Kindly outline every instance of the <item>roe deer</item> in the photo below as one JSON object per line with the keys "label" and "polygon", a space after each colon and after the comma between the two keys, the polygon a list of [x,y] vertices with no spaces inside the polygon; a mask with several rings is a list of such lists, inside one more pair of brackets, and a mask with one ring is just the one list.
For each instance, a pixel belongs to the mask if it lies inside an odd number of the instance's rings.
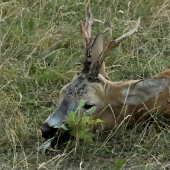
{"label": "roe deer", "polygon": [[[86,49],[84,66],[81,72],[76,74],[71,82],[62,88],[58,108],[47,118],[43,124],[40,129],[43,137],[53,136],[55,132],[54,126],[58,126],[65,122],[69,111],[75,111],[81,98],[85,101],[84,110],[89,110],[92,106],[96,106],[96,109],[87,113],[94,118],[98,118],[103,120],[102,127],[103,125],[103,130],[110,130],[115,127],[119,125],[124,121],[126,121],[128,126],[133,126],[137,122],[143,122],[147,120],[151,115],[150,111],[154,111],[156,115],[161,110],[161,117],[167,121],[170,117],[170,107],[167,101],[170,95],[170,70],[167,70],[151,78],[143,80],[134,80],[118,82],[110,82],[105,71],[105,65],[104,60],[110,50],[131,35],[136,32],[140,22],[140,17],[138,20],[134,29],[133,29],[115,40],[112,40],[111,31],[110,32],[110,36],[107,41],[107,45],[104,41],[103,34],[99,33],[96,37],[92,43],[91,38],[91,26],[94,20],[88,5],[87,10],[87,16],[85,26],[80,26],[84,34],[86,45]],[[102,125],[100,124],[95,127],[95,129]]]}

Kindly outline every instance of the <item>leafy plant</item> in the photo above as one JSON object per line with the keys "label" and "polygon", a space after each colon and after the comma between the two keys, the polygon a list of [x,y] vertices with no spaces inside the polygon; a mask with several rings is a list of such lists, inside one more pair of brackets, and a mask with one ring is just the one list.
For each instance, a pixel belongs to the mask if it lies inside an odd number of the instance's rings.
{"label": "leafy plant", "polygon": [[38,150],[41,151],[42,154],[46,154],[45,153],[48,147],[49,148],[51,145],[52,140],[53,141],[55,137],[54,137],[52,138],[51,138],[45,142],[40,146]]}
{"label": "leafy plant", "polygon": [[[67,122],[66,123],[61,125],[62,126],[55,126],[52,128],[56,128],[60,130],[68,131],[70,135],[76,137],[77,141],[79,141],[79,139],[82,139],[89,142],[93,142],[92,137],[93,136],[89,133],[90,129],[89,125],[93,125],[98,123],[102,123],[103,121],[99,119],[93,120],[92,121],[88,115],[87,117],[85,113],[81,114],[78,113],[83,109],[84,104],[84,100],[82,99],[81,99],[79,104],[76,110],[77,111],[68,111],[68,117],[66,117]],[[43,155],[44,154],[47,148],[51,146],[52,141],[54,140],[57,135],[58,137],[58,131],[57,131],[54,137],[50,139],[44,143],[39,147],[39,151],[40,149]],[[94,105],[93,107],[86,111],[87,112],[91,111],[96,109],[96,107]]]}
{"label": "leafy plant", "polygon": [[[66,117],[67,121],[66,123],[68,126],[70,130],[69,132],[71,136],[74,136],[79,142],[79,139],[83,139],[87,141],[92,142],[92,136],[93,135],[89,134],[90,128],[88,125],[92,125],[103,122],[103,121],[99,119],[95,120],[91,120],[89,116],[85,116],[87,115],[85,113],[81,114],[79,114],[80,110],[82,110],[84,105],[84,103],[83,99],[81,99],[79,105],[76,110],[77,111],[69,111],[68,113],[68,117]],[[87,112],[92,111],[90,110],[95,110],[96,108],[94,105],[93,107],[86,111]]]}
{"label": "leafy plant", "polygon": [[120,170],[122,168],[123,164],[123,160],[124,159],[120,158],[115,165],[107,169],[108,170]]}

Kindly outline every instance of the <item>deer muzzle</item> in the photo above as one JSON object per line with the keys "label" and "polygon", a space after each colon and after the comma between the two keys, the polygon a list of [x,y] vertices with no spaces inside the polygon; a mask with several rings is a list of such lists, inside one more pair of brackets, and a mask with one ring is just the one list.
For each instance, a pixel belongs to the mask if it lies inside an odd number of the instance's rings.
{"label": "deer muzzle", "polygon": [[66,108],[59,108],[55,110],[45,121],[40,128],[42,135],[42,137],[46,138],[53,137],[57,130],[58,129],[54,127],[57,126],[59,126],[57,127],[61,126],[62,123],[66,121],[66,118],[65,118],[67,115],[63,113],[67,113],[68,112]]}
{"label": "deer muzzle", "polygon": [[54,127],[56,126],[59,127],[63,124],[62,123],[66,121],[66,117],[68,116],[68,110],[73,110],[73,111],[75,110],[77,106],[76,107],[75,103],[71,103],[67,101],[62,101],[59,105],[57,109],[47,118],[40,128],[42,135],[42,137],[46,138],[53,137],[57,130],[58,129]]}

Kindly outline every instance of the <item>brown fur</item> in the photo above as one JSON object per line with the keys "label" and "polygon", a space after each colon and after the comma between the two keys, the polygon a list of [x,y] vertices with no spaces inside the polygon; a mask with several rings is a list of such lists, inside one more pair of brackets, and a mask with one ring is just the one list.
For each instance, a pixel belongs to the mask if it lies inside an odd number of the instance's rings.
{"label": "brown fur", "polygon": [[[107,87],[105,93],[106,94],[105,98],[109,101],[114,101],[116,104],[116,108],[113,103],[113,105],[108,105],[104,111],[95,117],[96,118],[97,117],[103,120],[104,120],[103,125],[103,130],[111,130],[111,129],[116,127],[122,123],[123,123],[126,117],[130,116],[129,117],[125,122],[126,122],[128,127],[132,127],[135,123],[140,122],[145,122],[151,115],[152,114],[156,114],[158,119],[161,119],[160,118],[166,122],[170,122],[170,104],[168,103],[168,99],[170,99],[170,88],[169,86],[165,88],[163,92],[159,93],[159,95],[152,98],[146,102],[142,104],[136,106],[134,105],[124,105],[119,102],[119,98],[121,98],[121,91],[127,84],[136,82],[139,80],[131,80],[133,81],[119,82],[114,82],[106,81],[107,83]],[[152,78],[170,77],[170,69],[166,69],[166,70],[154,76]],[[95,129],[99,128],[100,125],[98,125],[93,128]]]}

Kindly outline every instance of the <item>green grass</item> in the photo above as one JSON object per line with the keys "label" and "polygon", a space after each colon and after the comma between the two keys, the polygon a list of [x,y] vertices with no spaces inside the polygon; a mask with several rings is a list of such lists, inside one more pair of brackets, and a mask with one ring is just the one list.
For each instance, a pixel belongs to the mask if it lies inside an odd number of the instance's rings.
{"label": "green grass", "polygon": [[[170,167],[170,151],[169,126],[165,124],[165,127],[159,126],[156,123],[147,127],[138,127],[131,129],[126,129],[122,128],[98,137],[95,142],[90,144],[82,142],[76,148],[76,141],[72,141],[66,145],[59,148],[49,149],[45,156],[38,152],[38,147],[44,142],[37,132],[41,124],[56,107],[58,102],[60,89],[71,80],[76,72],[81,70],[84,54],[83,49],[84,43],[83,38],[79,32],[79,22],[85,18],[87,1],[80,1],[76,0],[68,1],[64,0],[60,1],[53,0],[49,1],[45,0],[40,1],[26,0],[8,1],[4,0],[0,2],[0,96],[0,169],[4,170],[37,169],[95,169],[113,169],[117,167],[116,163],[123,158],[123,164],[122,169],[158,170]],[[94,23],[92,33],[93,38],[99,31],[103,32],[109,25],[113,25],[113,37],[118,37],[128,30],[133,26],[133,23],[140,15],[141,21],[139,32],[123,42],[116,48],[110,54],[106,60],[106,64],[110,79],[114,81],[144,78],[152,76],[166,68],[170,68],[170,41],[169,37],[170,23],[169,17],[170,11],[170,2],[165,0],[152,0],[148,1],[144,0],[129,1],[125,0],[105,1],[99,1],[95,0],[90,3],[94,18],[101,20],[105,23]]]}

